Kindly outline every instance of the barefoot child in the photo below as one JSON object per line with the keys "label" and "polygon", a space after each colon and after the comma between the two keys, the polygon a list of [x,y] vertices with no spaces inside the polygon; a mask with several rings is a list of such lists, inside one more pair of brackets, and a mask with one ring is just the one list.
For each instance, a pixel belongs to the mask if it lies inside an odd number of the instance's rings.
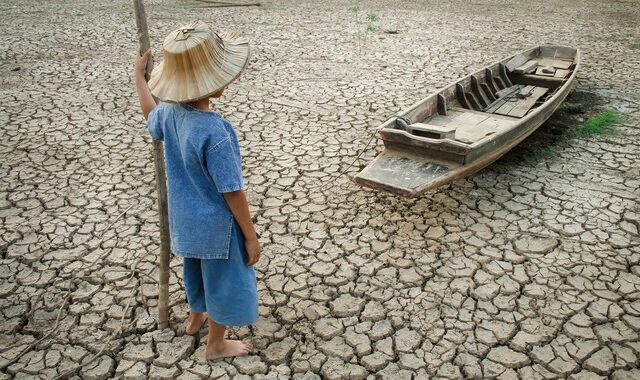
{"label": "barefoot child", "polygon": [[[226,326],[241,326],[254,323],[257,318],[257,298],[256,279],[253,265],[260,259],[260,247],[250,215],[242,175],[241,160],[237,136],[230,123],[219,114],[210,109],[209,99],[221,97],[227,85],[238,77],[248,62],[249,50],[248,43],[236,35],[214,33],[201,21],[177,29],[167,36],[163,44],[164,60],[152,73],[148,86],[144,78],[146,64],[151,54],[150,50],[143,55],[138,54],[135,63],[135,81],[142,111],[148,122],[148,129],[153,139],[164,141],[168,187],[168,207],[172,253],[183,258],[184,282],[190,312],[186,328],[187,334],[195,334],[208,321],[207,359],[246,355],[252,347],[244,342],[224,339]],[[163,101],[156,105],[152,95]]]}

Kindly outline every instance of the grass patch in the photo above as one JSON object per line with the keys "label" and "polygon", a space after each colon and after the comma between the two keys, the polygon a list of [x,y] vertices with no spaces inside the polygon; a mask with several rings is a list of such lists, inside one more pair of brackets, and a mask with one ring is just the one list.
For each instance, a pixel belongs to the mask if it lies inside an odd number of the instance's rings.
{"label": "grass patch", "polygon": [[556,155],[557,151],[557,146],[553,145],[548,145],[550,146],[545,146],[535,149],[532,153],[533,158],[537,160],[540,159],[548,158]]}
{"label": "grass patch", "polygon": [[571,138],[586,138],[598,135],[612,135],[617,132],[611,126],[620,120],[620,114],[618,111],[611,109],[607,109],[601,113],[590,118],[571,132]]}

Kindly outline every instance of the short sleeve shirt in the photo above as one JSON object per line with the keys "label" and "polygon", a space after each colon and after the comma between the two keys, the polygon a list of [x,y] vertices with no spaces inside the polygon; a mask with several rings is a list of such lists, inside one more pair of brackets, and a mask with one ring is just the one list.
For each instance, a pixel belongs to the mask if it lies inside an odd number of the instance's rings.
{"label": "short sleeve shirt", "polygon": [[231,192],[244,189],[239,142],[231,124],[218,113],[198,110],[182,103],[160,103],[150,112],[148,120],[148,130],[153,139],[164,141],[166,169],[168,184],[168,209],[172,251],[176,256],[206,259],[228,258],[233,222],[233,216],[223,196],[224,192]]}

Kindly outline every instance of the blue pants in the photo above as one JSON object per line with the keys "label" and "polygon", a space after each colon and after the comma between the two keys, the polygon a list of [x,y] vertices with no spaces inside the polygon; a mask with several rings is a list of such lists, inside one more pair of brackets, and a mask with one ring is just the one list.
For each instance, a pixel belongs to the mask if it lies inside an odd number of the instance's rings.
{"label": "blue pants", "polygon": [[225,326],[242,326],[253,324],[258,318],[257,284],[254,268],[246,266],[248,258],[244,245],[244,238],[238,226],[234,222],[228,259],[206,259],[184,258],[183,267],[183,278],[185,286],[185,290],[190,309],[195,312],[207,312],[212,321]]}

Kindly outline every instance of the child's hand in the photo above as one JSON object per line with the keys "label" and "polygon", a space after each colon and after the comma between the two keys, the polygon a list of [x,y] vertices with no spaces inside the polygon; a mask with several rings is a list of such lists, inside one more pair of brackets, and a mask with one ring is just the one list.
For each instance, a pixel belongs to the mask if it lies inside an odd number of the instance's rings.
{"label": "child's hand", "polygon": [[245,240],[245,246],[247,253],[249,257],[248,266],[252,266],[258,262],[260,258],[261,250],[260,244],[257,238]]}
{"label": "child's hand", "polygon": [[137,49],[136,54],[134,70],[134,74],[144,76],[144,75],[146,71],[147,62],[152,55],[150,47],[143,55],[140,55],[140,53]]}

